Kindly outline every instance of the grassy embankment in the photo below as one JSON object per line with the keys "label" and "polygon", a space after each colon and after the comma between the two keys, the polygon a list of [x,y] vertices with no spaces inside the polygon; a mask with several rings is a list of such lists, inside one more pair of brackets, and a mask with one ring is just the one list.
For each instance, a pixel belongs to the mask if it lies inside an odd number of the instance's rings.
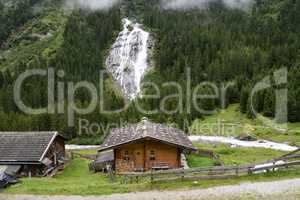
{"label": "grassy embankment", "polygon": [[[300,124],[298,123],[288,124],[289,129],[287,133],[281,133],[263,125],[262,123],[255,119],[249,119],[243,114],[239,112],[239,106],[235,104],[229,106],[226,110],[222,110],[216,114],[205,118],[202,120],[195,120],[190,129],[191,133],[205,135],[230,136],[236,136],[248,134],[252,135],[260,139],[267,139],[282,142],[286,142],[293,145],[300,145]],[[258,148],[243,148],[239,147],[235,148],[231,148],[230,145],[225,144],[199,143],[195,143],[194,145],[201,149],[211,150],[220,156],[220,159],[227,165],[239,165],[264,162],[271,159],[284,155],[286,152],[268,149]],[[187,157],[190,165],[193,167],[208,166],[216,165],[218,163],[210,159],[192,155]]]}
{"label": "grassy embankment", "polygon": [[204,119],[195,120],[190,128],[190,132],[194,134],[208,135],[229,136],[237,136],[245,134],[250,134],[255,136],[259,139],[264,139],[276,141],[289,143],[291,145],[295,145],[300,146],[300,123],[287,123],[288,131],[285,133],[280,132],[270,127],[265,126],[262,122],[257,119],[251,119],[247,118],[245,114],[240,113],[238,104],[234,104],[229,106],[226,110],[220,110],[217,114],[205,117]]}
{"label": "grassy embankment", "polygon": [[[270,127],[265,126],[262,122],[257,119],[251,119],[247,118],[245,114],[242,114],[239,110],[239,104],[232,104],[225,110],[221,110],[216,114],[209,116],[207,116],[203,119],[199,119],[194,121],[190,127],[190,133],[195,134],[219,136],[236,136],[248,134],[252,135],[260,139],[264,139],[274,141],[287,143],[291,145],[300,146],[300,123],[287,123],[288,131],[285,133],[280,132]],[[93,145],[101,144],[102,140],[101,136],[94,137],[78,137],[68,142],[74,144],[95,144]]]}
{"label": "grassy embankment", "polygon": [[261,163],[281,156],[287,153],[288,152],[284,152],[275,150],[260,148],[241,148],[243,147],[232,148],[228,145],[224,144],[201,144],[197,143],[199,144],[193,144],[197,147],[201,149],[211,150],[218,155],[225,165],[241,165],[257,163]]}

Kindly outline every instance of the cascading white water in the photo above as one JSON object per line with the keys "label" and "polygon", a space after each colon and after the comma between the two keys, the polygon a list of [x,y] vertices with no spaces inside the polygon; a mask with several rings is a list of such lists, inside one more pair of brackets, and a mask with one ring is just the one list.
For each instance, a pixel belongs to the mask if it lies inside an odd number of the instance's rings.
{"label": "cascading white water", "polygon": [[126,17],[123,21],[123,29],[120,33],[112,47],[109,55],[106,61],[106,66],[108,70],[121,87],[125,95],[131,100],[135,99],[138,95],[141,89],[140,86],[143,77],[149,67],[148,59],[149,47],[148,49],[149,36],[150,34],[142,29],[140,24],[134,23],[128,19]]}

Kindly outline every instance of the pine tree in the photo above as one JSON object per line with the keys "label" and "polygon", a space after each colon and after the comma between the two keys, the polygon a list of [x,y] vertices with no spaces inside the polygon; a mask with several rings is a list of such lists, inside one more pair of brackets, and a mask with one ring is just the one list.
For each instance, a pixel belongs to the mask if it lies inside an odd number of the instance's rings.
{"label": "pine tree", "polygon": [[246,113],[248,109],[248,104],[249,94],[249,90],[247,88],[243,87],[241,92],[240,103],[240,109],[242,113]]}

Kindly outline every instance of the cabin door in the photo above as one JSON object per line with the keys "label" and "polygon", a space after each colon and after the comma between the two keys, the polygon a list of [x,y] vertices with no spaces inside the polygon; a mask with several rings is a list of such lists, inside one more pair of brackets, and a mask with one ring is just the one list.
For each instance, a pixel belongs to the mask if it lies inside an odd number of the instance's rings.
{"label": "cabin door", "polygon": [[139,149],[134,151],[135,161],[135,170],[141,171],[144,170],[144,151],[143,149]]}

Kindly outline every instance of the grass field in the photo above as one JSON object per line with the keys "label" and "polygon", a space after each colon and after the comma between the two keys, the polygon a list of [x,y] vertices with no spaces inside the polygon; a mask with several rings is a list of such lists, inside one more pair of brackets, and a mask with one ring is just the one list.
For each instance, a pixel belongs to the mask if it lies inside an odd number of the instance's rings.
{"label": "grass field", "polygon": [[[194,182],[192,181],[178,181],[158,183],[152,185],[147,181],[143,181],[138,184],[120,184],[121,178],[117,176],[117,181],[112,183],[107,175],[101,173],[97,174],[88,171],[88,167],[89,161],[85,159],[75,158],[66,168],[63,173],[54,178],[23,178],[21,183],[10,187],[4,192],[14,194],[65,195],[106,195],[116,193],[123,193],[141,191],[145,191],[154,189],[161,190],[201,188],[205,188],[214,186],[236,184],[245,181],[257,181],[274,180],[288,178],[300,177],[300,170],[288,172],[279,172],[275,174],[254,175],[231,179],[229,180],[211,180]],[[204,148],[208,150],[212,150],[219,155],[226,165],[243,164],[264,161],[282,155],[283,152],[265,149],[231,148],[225,145],[197,144],[195,145],[199,148]],[[214,166],[218,164],[218,162],[212,159],[192,154],[187,157],[188,162],[191,167],[203,167]],[[96,153],[96,150],[77,150],[76,153],[88,155],[92,155]]]}
{"label": "grass field", "polygon": [[66,168],[62,174],[54,178],[26,178],[22,179],[22,183],[9,187],[4,193],[17,194],[61,195],[106,195],[116,193],[123,193],[149,190],[153,189],[160,190],[182,189],[201,188],[206,188],[214,186],[236,184],[241,182],[274,180],[300,177],[300,170],[294,171],[289,171],[257,175],[253,175],[226,180],[210,180],[194,182],[195,181],[177,181],[158,183],[152,185],[148,182],[137,184],[122,184],[118,181],[114,183],[111,183],[108,177],[103,174],[95,174],[88,171],[88,165],[89,161],[84,159],[74,159]]}
{"label": "grass field", "polygon": [[84,150],[75,150],[72,152],[78,153],[84,155],[96,155],[97,153],[97,149],[88,149]]}
{"label": "grass field", "polygon": [[190,128],[190,133],[195,134],[207,135],[222,136],[238,136],[242,134],[251,134],[261,139],[265,139],[272,140],[280,142],[286,142],[292,145],[300,146],[300,123],[291,123],[287,124],[288,130],[287,132],[283,133],[270,127],[266,126],[260,121],[257,119],[251,119],[247,118],[245,114],[240,113],[238,104],[234,104],[229,106],[226,110],[220,110],[217,114],[205,117],[204,119],[199,119],[194,121]]}
{"label": "grass field", "polygon": [[200,167],[208,167],[215,166],[219,165],[219,162],[215,160],[214,160],[211,158],[206,157],[202,157],[198,155],[194,154],[192,154],[187,156],[187,160],[189,167],[193,168]]}
{"label": "grass field", "polygon": [[241,148],[243,147],[231,148],[229,145],[223,144],[196,143],[193,145],[200,149],[212,150],[215,153],[220,156],[220,158],[224,163],[226,165],[238,165],[251,164],[265,162],[274,158],[277,158],[287,153],[285,152],[275,150],[260,148]]}

